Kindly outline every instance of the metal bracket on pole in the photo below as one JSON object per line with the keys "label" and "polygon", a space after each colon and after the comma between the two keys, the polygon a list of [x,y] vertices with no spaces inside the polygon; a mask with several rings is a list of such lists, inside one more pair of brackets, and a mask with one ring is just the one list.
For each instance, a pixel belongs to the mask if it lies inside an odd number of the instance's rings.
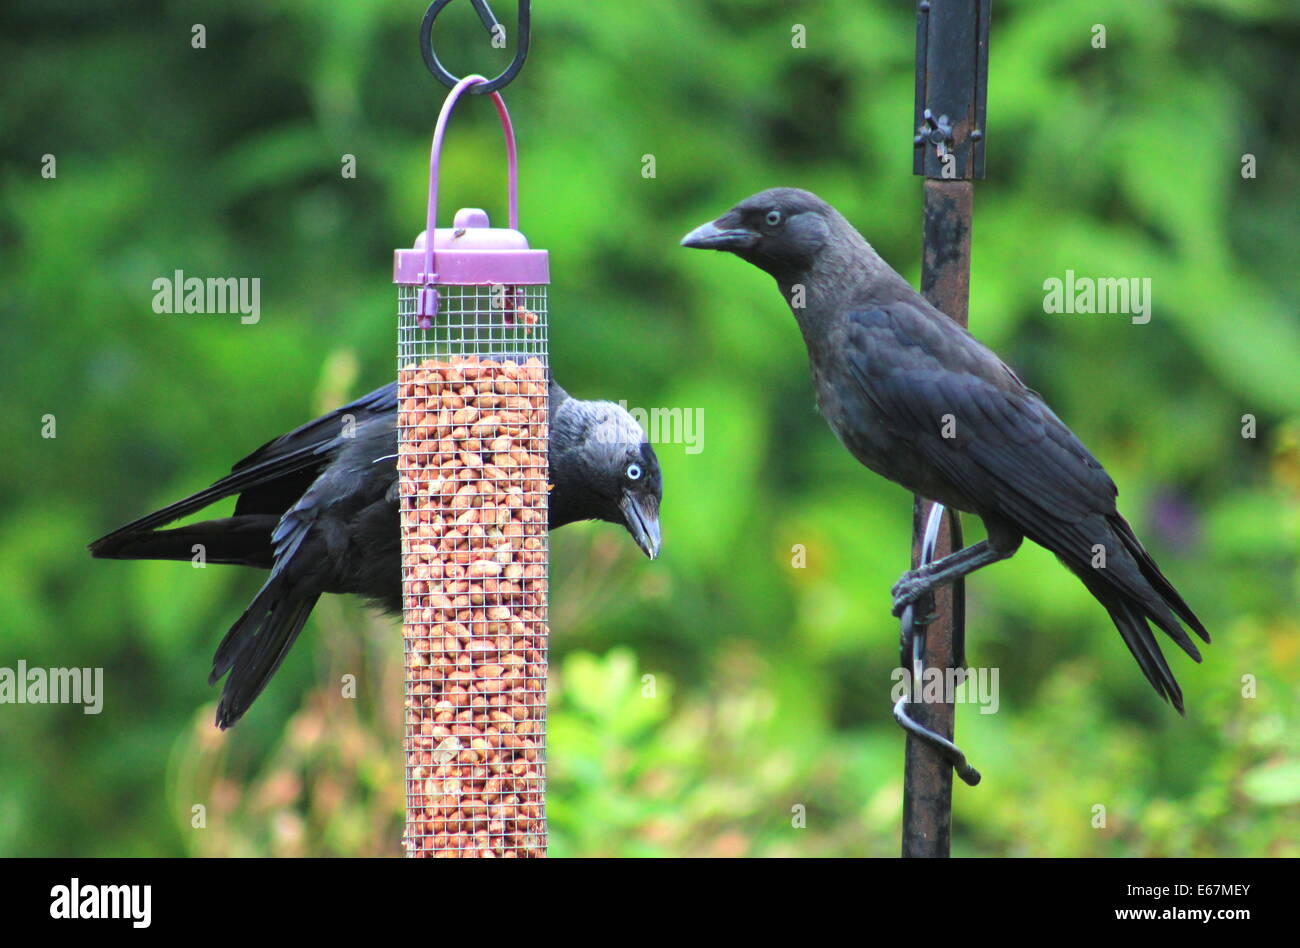
{"label": "metal bracket on pole", "polygon": [[945,180],[968,180],[984,178],[986,100],[989,26],[992,0],[920,0],[918,4],[914,149],[914,174]]}

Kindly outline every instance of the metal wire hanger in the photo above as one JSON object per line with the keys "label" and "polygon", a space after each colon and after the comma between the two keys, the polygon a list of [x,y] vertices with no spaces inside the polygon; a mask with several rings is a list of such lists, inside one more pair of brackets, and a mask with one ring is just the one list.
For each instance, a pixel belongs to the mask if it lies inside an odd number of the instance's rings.
{"label": "metal wire hanger", "polygon": [[[932,613],[934,600],[932,591],[906,607],[901,616],[901,659],[912,675],[910,693],[900,698],[894,706],[893,714],[898,724],[914,736],[933,747],[950,762],[959,778],[972,787],[982,779],[980,773],[968,763],[964,754],[953,742],[915,720],[907,712],[908,701],[919,696],[924,673],[924,660],[926,633],[929,625],[935,618]],[[934,559],[939,531],[945,512],[943,504],[934,503],[931,508],[926,526],[919,565],[925,566]],[[964,616],[956,623],[960,632],[954,643],[956,655],[955,662],[959,665],[965,664],[964,620]]]}

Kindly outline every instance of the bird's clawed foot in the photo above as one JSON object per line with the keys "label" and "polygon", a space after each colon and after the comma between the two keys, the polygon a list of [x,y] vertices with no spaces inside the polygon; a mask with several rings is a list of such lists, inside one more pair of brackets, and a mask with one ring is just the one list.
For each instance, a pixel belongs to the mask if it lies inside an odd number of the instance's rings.
{"label": "bird's clawed foot", "polygon": [[894,586],[891,591],[893,598],[892,613],[894,617],[900,617],[907,606],[915,602],[930,591],[929,575],[922,569],[907,571]]}

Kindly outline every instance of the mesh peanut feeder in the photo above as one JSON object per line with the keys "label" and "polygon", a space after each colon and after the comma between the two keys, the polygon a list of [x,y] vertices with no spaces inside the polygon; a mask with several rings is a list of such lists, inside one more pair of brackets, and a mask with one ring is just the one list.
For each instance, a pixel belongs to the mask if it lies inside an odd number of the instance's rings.
{"label": "mesh peanut feeder", "polygon": [[399,459],[404,609],[405,716],[407,818],[404,846],[409,856],[544,856],[547,846],[544,808],[548,581],[548,380],[546,286],[549,280],[547,251],[531,249],[518,227],[517,160],[513,129],[502,97],[491,92],[506,137],[510,227],[494,229],[481,209],[458,210],[451,228],[435,227],[440,152],[451,111],[465,90],[487,80],[472,75],[456,83],[441,109],[432,144],[426,227],[412,248],[395,251],[394,281],[398,286]]}

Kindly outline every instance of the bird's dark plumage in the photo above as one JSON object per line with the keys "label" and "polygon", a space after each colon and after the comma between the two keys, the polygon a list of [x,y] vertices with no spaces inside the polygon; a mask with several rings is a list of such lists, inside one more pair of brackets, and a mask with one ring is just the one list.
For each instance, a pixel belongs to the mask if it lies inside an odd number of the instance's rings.
{"label": "bird's dark plumage", "polygon": [[[226,729],[240,718],[277,670],[322,593],[356,593],[397,614],[402,609],[395,383],[390,384],[273,440],[236,464],[230,473],[206,489],[137,520],[90,544],[92,554],[99,558],[191,560],[201,550],[206,562],[251,566],[270,570],[269,578],[217,648],[209,681],[212,685],[229,672],[218,707],[216,724]],[[663,485],[658,460],[639,425],[618,404],[574,399],[552,381],[550,386],[549,528],[594,518],[624,525],[642,550],[653,559],[660,549],[659,512]],[[163,526],[232,495],[239,495],[233,516],[160,531]]]}
{"label": "bird's dark plumage", "polygon": [[1014,552],[1024,536],[1054,552],[1106,608],[1149,682],[1182,713],[1182,695],[1147,623],[1152,621],[1197,662],[1200,654],[1179,620],[1209,643],[1205,628],[1146,552],[1116,507],[1117,488],[1100,464],[1046,404],[990,350],[930,304],[882,260],[859,233],[833,207],[807,191],[785,188],[758,193],[684,238],[683,246],[729,251],[771,274],[791,307],[806,344],[819,409],[846,448],[867,467],[918,494],[983,518],[989,539],[947,569],[907,574],[895,589],[897,611],[939,579],[949,580]]}

